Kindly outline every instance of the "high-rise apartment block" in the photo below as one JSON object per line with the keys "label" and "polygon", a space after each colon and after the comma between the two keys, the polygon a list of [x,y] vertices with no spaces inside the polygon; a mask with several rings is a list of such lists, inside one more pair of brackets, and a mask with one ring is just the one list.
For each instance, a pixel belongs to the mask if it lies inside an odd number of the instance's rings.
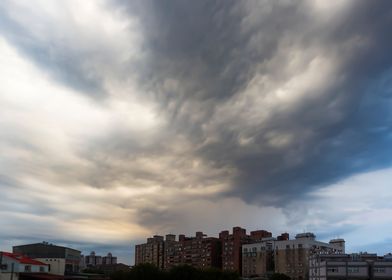
{"label": "high-rise apartment block", "polygon": [[242,276],[247,277],[264,276],[274,272],[274,253],[275,243],[277,239],[272,237],[264,238],[256,243],[246,244],[242,246]]}
{"label": "high-rise apartment block", "polygon": [[165,236],[156,236],[147,239],[147,243],[136,245],[135,250],[135,264],[150,263],[162,269],[170,269],[175,266],[184,264],[199,268],[215,267],[230,271],[237,271],[244,277],[265,277],[275,272],[285,274],[293,280],[304,280],[309,278],[309,258],[314,254],[345,254],[345,241],[341,239],[333,239],[329,243],[317,241],[314,233],[304,233],[298,234],[291,241],[288,233],[284,233],[274,238],[270,232],[263,230],[251,231],[248,235],[245,228],[234,227],[231,234],[228,230],[219,232],[219,238],[209,237],[198,231],[194,237],[187,237],[181,234],[177,240],[175,235],[169,233]]}
{"label": "high-rise apartment block", "polygon": [[237,271],[241,273],[242,269],[242,245],[255,242],[260,241],[264,238],[271,237],[272,233],[264,230],[252,231],[249,236],[246,233],[246,229],[239,227],[234,227],[231,235],[228,230],[220,232],[219,237],[222,243],[222,269],[224,270]]}
{"label": "high-rise apartment block", "polygon": [[166,235],[165,239],[161,236],[156,236],[149,238],[145,244],[140,244],[135,246],[135,264],[146,263],[151,263],[160,268],[169,269],[178,265],[185,264],[200,268],[216,267],[225,270],[237,271],[241,274],[242,261],[241,246],[245,244],[260,241],[264,238],[273,236],[270,232],[263,230],[252,231],[248,236],[246,230],[240,227],[234,227],[231,234],[227,231],[223,231],[219,234],[219,238],[212,237],[208,237],[201,232],[196,232],[195,237],[187,237],[181,234],[176,241],[176,235],[170,234]]}
{"label": "high-rise apartment block", "polygon": [[117,257],[113,257],[113,256],[110,252],[106,255],[108,256],[101,257],[103,256],[96,255],[95,251],[93,251],[90,253],[91,254],[84,257],[84,265],[88,267],[94,267],[102,265],[109,265],[116,264],[117,262]]}
{"label": "high-rise apartment block", "polygon": [[220,268],[221,264],[220,260],[221,252],[220,240],[217,238],[207,237],[201,232],[197,232],[195,237],[187,237],[184,235],[179,235],[178,240],[176,240],[176,236],[172,234],[166,235],[165,239],[161,236],[155,236],[152,238],[147,239],[147,243],[138,245],[135,248],[135,264],[146,263],[150,263],[160,268],[168,269],[178,265],[185,264],[200,268],[215,267]]}
{"label": "high-rise apartment block", "polygon": [[175,235],[167,235],[165,243],[165,259],[164,266],[166,270],[180,264],[185,264],[200,268],[215,267],[220,268],[221,264],[220,260],[221,248],[219,238],[207,237],[201,232],[196,232],[196,237],[187,237],[184,235],[179,235],[179,240],[175,241]]}
{"label": "high-rise apartment block", "polygon": [[164,240],[163,236],[156,235],[151,238],[148,238],[146,243],[135,246],[135,264],[137,265],[143,263],[149,263],[163,269],[164,267]]}

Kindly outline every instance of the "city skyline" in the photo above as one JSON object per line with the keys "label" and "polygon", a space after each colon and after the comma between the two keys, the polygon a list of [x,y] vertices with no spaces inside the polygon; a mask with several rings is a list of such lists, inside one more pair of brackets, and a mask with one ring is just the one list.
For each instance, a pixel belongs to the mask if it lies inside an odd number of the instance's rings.
{"label": "city skyline", "polygon": [[169,233],[190,235],[200,230],[214,237],[222,230],[240,226],[250,231],[262,228],[275,234],[313,232],[323,242],[340,236],[345,239],[347,252],[370,251],[381,255],[392,252],[392,142],[392,38],[389,34],[392,23],[392,3],[388,1],[343,0],[332,3],[323,0],[283,1],[142,1],[101,0],[97,1],[5,1],[0,4],[0,250],[9,251],[12,246],[45,241],[97,254],[113,253],[121,263],[134,264],[134,245],[141,243],[149,236]]}

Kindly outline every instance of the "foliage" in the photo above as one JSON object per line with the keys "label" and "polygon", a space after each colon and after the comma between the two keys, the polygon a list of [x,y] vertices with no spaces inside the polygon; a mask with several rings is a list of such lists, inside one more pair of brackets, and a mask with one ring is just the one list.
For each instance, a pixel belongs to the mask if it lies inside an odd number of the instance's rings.
{"label": "foliage", "polygon": [[150,264],[142,264],[134,267],[129,271],[120,271],[116,272],[111,275],[111,280],[239,280],[240,278],[238,274],[233,272],[229,272],[223,271],[216,269],[209,269],[203,270],[197,269],[193,267],[185,265],[177,266],[173,268],[169,271],[164,271],[159,269],[155,266]]}
{"label": "foliage", "polygon": [[102,270],[94,268],[87,268],[82,271],[84,273],[99,274],[104,274],[104,272]]}
{"label": "foliage", "polygon": [[271,276],[270,280],[289,280],[292,279],[288,276],[284,274],[280,273],[275,273]]}

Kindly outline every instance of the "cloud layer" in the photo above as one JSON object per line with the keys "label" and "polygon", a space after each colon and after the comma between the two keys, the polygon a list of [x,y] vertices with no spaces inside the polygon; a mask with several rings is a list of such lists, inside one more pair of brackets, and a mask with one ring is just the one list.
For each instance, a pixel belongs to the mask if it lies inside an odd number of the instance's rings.
{"label": "cloud layer", "polygon": [[[40,0],[33,4],[22,1],[3,1],[0,5],[0,134],[0,187],[3,194],[1,227],[8,229],[0,236],[8,244],[29,240],[28,235],[95,248],[110,243],[117,249],[142,239],[151,233],[206,231],[213,233],[236,224],[255,228],[262,226],[274,231],[300,231],[304,227],[317,231],[325,238],[358,230],[367,231],[359,221],[358,213],[341,207],[342,202],[332,194],[357,192],[359,201],[370,205],[359,214],[374,216],[390,211],[389,207],[379,203],[379,196],[367,196],[370,183],[346,184],[345,178],[362,178],[359,173],[391,167],[392,143],[391,85],[392,37],[387,34],[392,23],[391,4],[387,1],[342,1],[335,3],[320,1],[187,1],[69,1],[61,3]],[[390,194],[384,183],[390,173],[370,173],[371,184]],[[375,243],[387,240],[383,235],[375,237]],[[238,209],[235,214],[225,217],[229,209]],[[330,214],[326,212],[331,204],[337,207]],[[100,236],[92,243],[91,236]],[[332,221],[336,227],[327,227]],[[335,221],[343,213],[343,219]]]}

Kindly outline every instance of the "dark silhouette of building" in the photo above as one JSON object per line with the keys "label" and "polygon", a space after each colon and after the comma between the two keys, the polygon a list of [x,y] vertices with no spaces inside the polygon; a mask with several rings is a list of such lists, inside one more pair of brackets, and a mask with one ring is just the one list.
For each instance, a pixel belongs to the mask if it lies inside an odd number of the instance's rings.
{"label": "dark silhouette of building", "polygon": [[45,262],[46,259],[65,259],[64,266],[64,274],[70,274],[79,272],[79,266],[81,258],[81,252],[77,250],[61,246],[54,245],[47,242],[42,242],[44,243],[39,243],[23,245],[13,247],[13,253],[21,254],[33,259],[38,259],[41,261]]}

